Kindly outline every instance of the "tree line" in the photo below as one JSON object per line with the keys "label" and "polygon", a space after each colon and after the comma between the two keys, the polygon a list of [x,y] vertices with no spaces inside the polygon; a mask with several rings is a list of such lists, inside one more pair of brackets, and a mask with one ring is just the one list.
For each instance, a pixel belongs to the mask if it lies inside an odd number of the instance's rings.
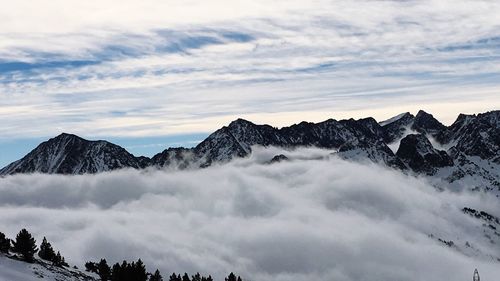
{"label": "tree line", "polygon": [[52,262],[53,265],[61,267],[67,267],[68,265],[65,260],[65,258],[61,255],[59,251],[56,252],[46,238],[44,237],[42,242],[38,248],[36,244],[36,240],[34,238],[26,229],[22,229],[16,236],[15,240],[12,240],[6,237],[4,233],[0,232],[0,252],[5,254],[10,252],[9,251],[19,254],[21,259],[27,262],[34,262],[34,257],[37,252],[39,257],[43,260],[47,261]]}
{"label": "tree line", "polygon": [[[111,268],[104,258],[97,262],[92,262],[90,261],[85,263],[85,269],[89,272],[97,274],[102,281],[167,281],[163,277],[158,269],[153,273],[147,273],[145,266],[141,259],[139,259],[135,262],[129,262],[124,260],[122,263],[115,263]],[[190,276],[185,272],[182,276],[174,272],[169,277],[168,281],[214,281],[211,275],[203,276],[200,273]],[[236,276],[232,271],[225,279],[225,281],[242,281],[241,276]]]}
{"label": "tree line", "polygon": [[[45,236],[38,248],[35,239],[26,229],[22,229],[16,236],[15,240],[7,238],[4,233],[0,232],[0,253],[7,254],[10,252],[16,253],[18,258],[24,261],[31,263],[35,262],[35,254],[38,253],[38,257],[43,260],[50,262],[54,265],[60,267],[67,267],[69,266],[59,251],[56,252]],[[153,273],[147,272],[144,264],[141,259],[132,262],[124,261],[121,263],[115,263],[111,268],[107,263],[106,259],[102,259],[98,262],[86,262],[85,267],[86,271],[94,273],[98,275],[102,281],[167,281],[163,277],[158,269]],[[190,277],[186,272],[182,276],[174,272],[169,276],[168,281],[213,281],[212,275],[202,276],[199,272]],[[225,281],[242,281],[241,277],[231,272],[225,279]]]}

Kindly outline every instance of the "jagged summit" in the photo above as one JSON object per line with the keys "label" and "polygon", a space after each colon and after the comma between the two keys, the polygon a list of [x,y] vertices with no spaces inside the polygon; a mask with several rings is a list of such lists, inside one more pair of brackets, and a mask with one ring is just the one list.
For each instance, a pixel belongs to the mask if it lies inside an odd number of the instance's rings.
{"label": "jagged summit", "polygon": [[[232,159],[249,155],[255,145],[289,148],[304,147],[314,147],[337,150],[340,157],[355,160],[368,160],[400,169],[409,169],[417,173],[436,174],[453,182],[469,177],[469,182],[480,182],[485,178],[489,187],[498,185],[500,158],[500,111],[493,111],[475,115],[460,114],[455,122],[448,128],[430,114],[421,110],[415,116],[406,112],[379,123],[372,118],[338,120],[330,119],[317,123],[303,122],[279,129],[268,125],[259,125],[240,118],[217,130],[193,148],[169,148],[151,158],[134,156],[121,147],[103,140],[91,141],[69,133],[63,133],[42,143],[24,157],[0,170],[0,176],[19,173],[45,173],[74,174],[95,173],[125,168],[167,167],[181,169],[188,167],[206,167],[216,163],[225,163]],[[440,149],[433,147],[430,139],[436,142]],[[395,154],[391,148],[396,143],[399,147],[394,148]]]}
{"label": "jagged summit", "polygon": [[411,127],[415,118],[415,116],[407,112],[398,115],[388,120],[382,122],[379,124],[383,127],[384,141],[387,143],[391,143],[396,141],[404,136],[407,132],[411,131]]}
{"label": "jagged summit", "polygon": [[456,156],[461,153],[467,155],[480,157],[481,159],[490,160],[500,165],[500,111],[493,111],[476,115],[467,115],[461,114],[453,124],[438,134],[438,140],[442,143],[450,143],[453,145],[450,152]]}
{"label": "jagged summit", "polygon": [[435,135],[446,128],[443,124],[433,117],[433,115],[426,112],[422,110],[419,110],[413,121],[412,127],[411,128],[416,131],[420,133]]}
{"label": "jagged summit", "polygon": [[433,117],[434,116],[420,109],[415,116],[408,112],[402,113],[385,121],[378,123],[384,128],[384,139],[388,144],[400,140],[407,135],[416,133],[427,134],[434,137],[447,127]]}
{"label": "jagged summit", "polygon": [[415,117],[411,114],[412,113],[406,112],[399,114],[386,120],[379,122],[380,126],[385,126],[395,122],[401,119],[411,119]]}

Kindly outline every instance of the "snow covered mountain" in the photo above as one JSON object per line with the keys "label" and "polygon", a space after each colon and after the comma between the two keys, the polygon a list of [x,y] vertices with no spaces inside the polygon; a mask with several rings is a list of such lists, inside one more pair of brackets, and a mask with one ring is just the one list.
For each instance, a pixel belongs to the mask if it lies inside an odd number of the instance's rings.
{"label": "snow covered mountain", "polygon": [[339,157],[354,160],[369,160],[412,173],[430,176],[444,180],[458,187],[465,184],[482,190],[500,190],[500,128],[499,124],[500,110],[476,115],[468,115],[460,114],[455,122],[448,127],[439,122],[432,115],[421,110],[415,116],[409,113],[403,113],[388,120],[378,123],[374,118],[339,120],[329,119],[319,123],[302,122],[288,127],[277,128],[267,125],[258,125],[243,119],[238,119],[211,134],[194,148],[169,148],[151,158],[134,156],[121,147],[105,141],[89,141],[71,134],[62,134],[43,143],[21,159],[0,170],[0,175],[37,172],[42,173],[74,174],[95,173],[123,168],[168,167],[173,168],[206,167],[216,163],[225,163],[235,158],[248,156],[252,151],[253,146],[272,146],[290,149],[298,147],[316,147],[336,150]]}
{"label": "snow covered mountain", "polygon": [[44,173],[71,174],[95,173],[129,167],[135,168],[139,168],[143,167],[142,162],[131,154],[121,147],[106,141],[89,141],[74,135],[65,133],[42,143],[23,158],[8,165],[0,171],[1,175],[21,173],[31,173],[35,172]]}
{"label": "snow covered mountain", "polygon": [[430,114],[424,111],[420,110],[415,117],[408,112],[400,114],[385,121],[378,123],[382,126],[384,133],[384,139],[386,143],[391,143],[400,140],[407,135],[413,133],[418,133],[427,134],[434,137],[446,128],[444,125],[437,120]]}
{"label": "snow covered mountain", "polygon": [[337,149],[347,158],[353,157],[361,152],[369,152],[365,156],[376,162],[381,162],[390,166],[401,167],[401,163],[383,141],[383,132],[381,127],[372,117],[367,119],[355,120],[351,119],[338,121],[331,119],[318,123],[303,122],[279,129],[266,125],[257,125],[245,120],[239,119],[213,133],[193,149],[194,154],[201,162],[201,166],[207,166],[214,162],[226,162],[236,157],[243,157],[251,154],[251,147],[255,145],[289,148],[311,146],[329,149]]}

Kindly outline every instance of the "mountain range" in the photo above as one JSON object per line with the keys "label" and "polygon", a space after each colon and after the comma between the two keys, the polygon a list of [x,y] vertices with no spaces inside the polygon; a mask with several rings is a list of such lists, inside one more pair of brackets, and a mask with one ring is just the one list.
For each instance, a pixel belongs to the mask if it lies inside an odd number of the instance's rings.
{"label": "mountain range", "polygon": [[[452,185],[466,184],[471,189],[500,191],[500,110],[471,115],[460,114],[452,125],[445,126],[430,114],[421,110],[415,116],[407,112],[379,123],[373,118],[338,120],[330,119],[317,123],[303,122],[279,129],[268,125],[258,125],[246,120],[238,119],[212,133],[194,148],[169,148],[149,158],[144,156],[136,157],[118,145],[103,140],[89,141],[72,134],[63,133],[42,143],[21,159],[10,164],[0,170],[1,176],[23,173],[76,174],[91,174],[125,168],[143,169],[150,167],[161,168],[170,167],[183,169],[189,167],[207,167],[216,163],[225,163],[235,158],[245,157],[251,154],[253,146],[271,146],[289,149],[304,147],[315,147],[335,150],[338,157],[355,161],[372,161],[408,173],[441,179]],[[280,161],[290,160],[284,155],[277,155]],[[273,160],[269,158],[269,163],[279,162]]]}

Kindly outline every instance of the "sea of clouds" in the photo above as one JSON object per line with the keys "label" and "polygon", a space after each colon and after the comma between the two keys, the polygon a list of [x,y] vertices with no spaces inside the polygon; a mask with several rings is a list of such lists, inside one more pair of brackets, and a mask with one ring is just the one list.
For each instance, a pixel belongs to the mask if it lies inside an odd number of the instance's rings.
{"label": "sea of clouds", "polygon": [[[95,175],[70,176],[54,175],[16,175],[0,179],[0,230],[12,238],[23,227],[34,233],[39,243],[44,235],[71,263],[82,267],[85,261],[106,257],[109,263],[142,258],[151,272],[157,268],[167,277],[172,271],[211,274],[220,280],[232,270],[248,280],[336,280],[340,281],[367,280],[466,280],[471,278],[474,268],[478,268],[484,280],[495,280],[500,274],[500,263],[487,256],[500,256],[499,247],[484,239],[481,222],[462,213],[461,209],[466,206],[500,216],[499,200],[483,194],[441,192],[426,182],[373,164],[349,162],[330,155],[330,151],[307,149],[284,152],[272,149],[257,149],[251,157],[200,170],[183,170],[147,171],[125,170]],[[482,254],[464,254],[437,241],[429,234],[461,245],[468,241]],[[269,165],[264,163],[277,153],[284,153],[293,160]]]}

